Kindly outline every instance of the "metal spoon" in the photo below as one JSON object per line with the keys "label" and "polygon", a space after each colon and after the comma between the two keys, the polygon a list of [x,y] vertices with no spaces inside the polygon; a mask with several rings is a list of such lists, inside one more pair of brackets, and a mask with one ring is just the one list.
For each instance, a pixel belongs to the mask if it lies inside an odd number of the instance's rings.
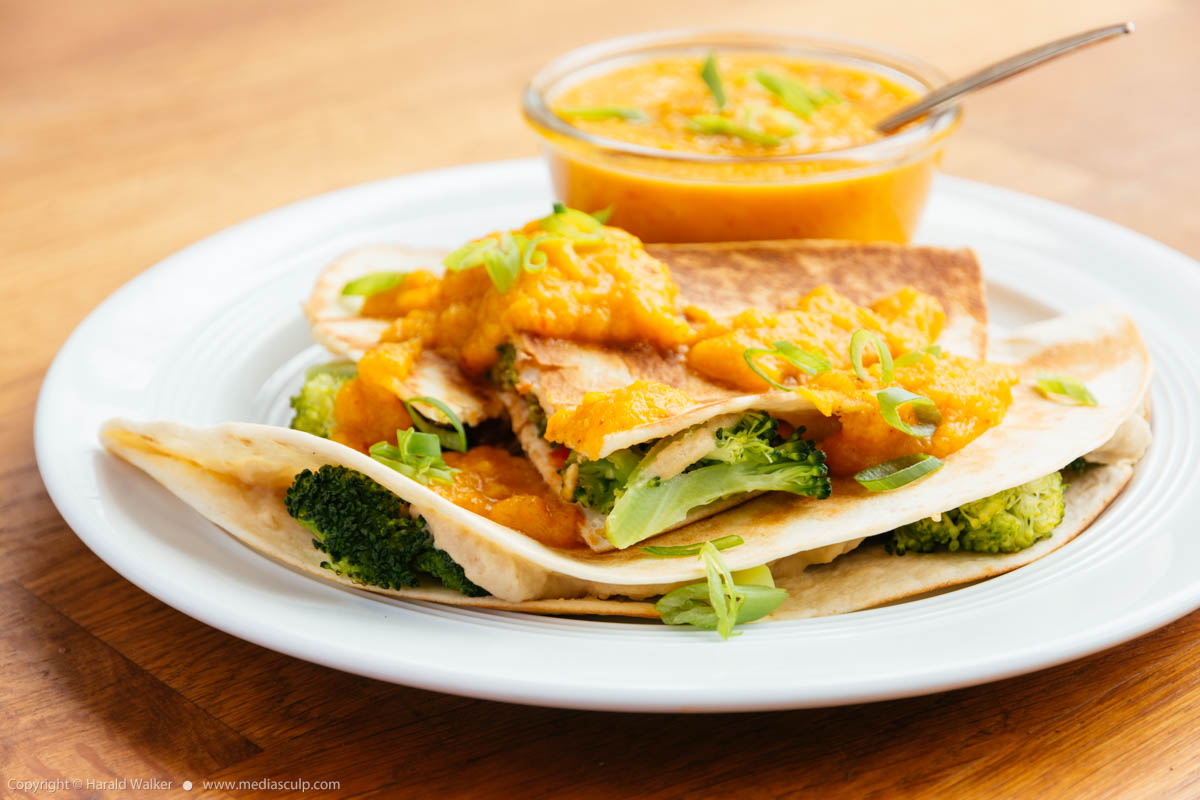
{"label": "metal spoon", "polygon": [[923,98],[876,123],[874,128],[883,133],[889,133],[968,92],[995,83],[1074,50],[1112,38],[1134,32],[1133,22],[1125,22],[1092,30],[1054,41],[1012,56],[952,82],[927,94]]}

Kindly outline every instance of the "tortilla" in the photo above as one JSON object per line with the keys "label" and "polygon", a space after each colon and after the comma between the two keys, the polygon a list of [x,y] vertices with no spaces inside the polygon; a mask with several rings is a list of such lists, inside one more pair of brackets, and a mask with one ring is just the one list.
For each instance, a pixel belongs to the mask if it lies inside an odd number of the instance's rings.
{"label": "tortilla", "polygon": [[[839,482],[831,499],[819,501],[775,492],[655,539],[658,545],[693,544],[737,532],[746,542],[723,555],[734,571],[812,553],[828,560],[851,543],[1041,477],[1112,441],[1125,441],[1125,451],[1108,454],[1117,463],[1135,461],[1146,447],[1148,430],[1138,412],[1151,374],[1147,355],[1132,321],[1105,308],[1027,326],[996,345],[994,357],[1008,361],[1027,379],[1040,370],[1067,372],[1086,382],[1099,400],[1096,407],[1082,407],[1045,399],[1024,383],[1014,391],[1014,403],[1003,423],[945,459],[943,469],[899,491],[871,494],[851,482]],[[694,559],[653,559],[636,548],[605,553],[551,548],[454,505],[426,487],[347,447],[297,431],[243,423],[196,430],[166,423],[136,424],[116,421],[105,426],[101,438],[111,451],[149,472],[187,502],[250,545],[299,568],[317,571],[308,535],[283,511],[281,495],[297,472],[332,462],[363,472],[404,499],[427,520],[436,543],[461,565],[469,578],[506,603],[567,598],[649,597],[704,576],[702,566]],[[953,582],[972,580],[979,568],[957,572]]]}
{"label": "tortilla", "polygon": [[[375,272],[409,272],[421,269],[440,270],[444,252],[381,246],[360,248],[345,254],[322,272],[303,308],[315,340],[334,353],[357,361],[369,349],[378,343],[391,324],[389,320],[361,316],[354,305],[345,301],[341,293],[344,286],[353,279]],[[398,387],[405,398],[423,396],[437,397],[448,404],[465,424],[473,425],[501,415],[501,408],[494,392],[488,387],[465,376],[455,362],[427,349],[422,353],[409,376]]]}
{"label": "tortilla", "polygon": [[[753,307],[769,313],[792,307],[796,298],[826,283],[863,306],[909,285],[940,300],[946,315],[946,324],[938,343],[953,353],[983,359],[987,341],[987,315],[984,286],[978,262],[972,251],[898,245],[821,241],[762,242],[647,245],[648,252],[666,263],[681,290],[683,305],[693,305],[721,318]],[[682,429],[709,412],[700,410],[718,402],[746,396],[751,404],[768,395],[748,395],[709,381],[691,370],[678,354],[663,354],[649,347],[615,349],[526,335],[517,339],[517,367],[546,412],[577,406],[586,392],[619,389],[637,380],[654,380],[683,390],[696,399],[697,413],[689,409],[678,414],[682,427],[660,424],[635,435],[632,431],[604,447],[604,453]]]}
{"label": "tortilla", "polygon": [[1036,561],[1063,546],[1088,527],[1121,491],[1134,474],[1132,460],[1122,460],[1113,464],[1091,468],[1081,475],[1069,475],[1064,519],[1049,537],[1024,550],[1009,554],[962,552],[909,553],[902,556],[889,555],[882,541],[874,540],[830,563],[813,566],[794,576],[777,579],[776,584],[788,590],[788,599],[767,618],[774,620],[798,619],[841,614],[876,606],[995,576]]}
{"label": "tortilla", "polygon": [[[871,244],[811,240],[794,241],[647,245],[648,252],[666,263],[681,290],[683,305],[694,305],[720,317],[752,307],[776,312],[809,290],[827,284],[863,305],[908,285],[939,298],[948,318],[939,343],[952,352],[981,358],[986,346],[987,311],[981,271],[973,251],[879,243]],[[761,403],[762,395],[747,395],[712,382],[689,370],[679,354],[662,354],[650,347],[615,349],[524,335],[516,337],[518,371],[547,412],[577,405],[585,392],[622,388],[639,379],[655,380],[687,391],[697,402],[696,407],[648,427],[636,429],[611,438],[603,453],[678,431],[711,417],[716,403],[742,398],[742,403]],[[374,245],[347,253],[322,272],[304,308],[315,339],[332,352],[356,360],[379,341],[391,321],[361,316],[341,298],[341,289],[349,281],[373,272],[426,270],[440,274],[445,251]],[[441,398],[469,425],[499,412],[492,390],[464,377],[450,361],[426,350],[406,383],[410,396],[429,395]],[[530,454],[552,486],[558,477],[546,460]],[[503,398],[511,417],[516,397]]]}

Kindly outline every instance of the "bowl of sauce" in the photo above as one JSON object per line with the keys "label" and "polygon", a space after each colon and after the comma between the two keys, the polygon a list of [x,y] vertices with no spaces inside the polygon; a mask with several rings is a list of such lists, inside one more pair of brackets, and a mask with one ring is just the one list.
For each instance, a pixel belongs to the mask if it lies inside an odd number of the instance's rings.
{"label": "bowl of sauce", "polygon": [[593,211],[612,208],[608,222],[653,243],[803,238],[907,242],[918,224],[938,161],[962,114],[957,106],[941,110],[885,136],[873,124],[946,80],[937,70],[905,56],[844,40],[764,32],[677,31],[624,37],[580,48],[553,60],[534,76],[523,94],[525,119],[539,133],[558,199],[570,207]]}

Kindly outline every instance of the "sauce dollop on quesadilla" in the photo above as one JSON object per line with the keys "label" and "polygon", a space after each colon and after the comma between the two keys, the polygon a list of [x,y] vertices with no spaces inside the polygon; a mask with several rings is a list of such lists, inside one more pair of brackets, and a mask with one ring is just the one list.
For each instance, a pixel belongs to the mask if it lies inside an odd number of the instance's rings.
{"label": "sauce dollop on quesadilla", "polygon": [[[515,231],[497,232],[465,245],[446,259],[446,274],[440,278],[425,270],[408,273],[397,285],[367,297],[362,313],[394,321],[382,343],[363,357],[358,374],[337,396],[338,440],[360,449],[391,436],[390,426],[404,413],[396,408],[403,382],[426,348],[458,364],[465,374],[480,376],[497,364],[499,348],[524,334],[617,350],[647,346],[720,391],[761,394],[775,389],[795,392],[825,416],[838,418],[841,427],[823,442],[832,474],[849,475],[886,460],[917,453],[945,456],[960,449],[1004,418],[1018,376],[1010,369],[963,356],[944,355],[933,347],[947,321],[939,299],[908,286],[861,305],[825,284],[769,310],[750,308],[721,317],[699,306],[686,306],[667,265],[647,252],[639,239],[581,212],[562,208]],[[578,406],[548,409],[547,440],[595,459],[607,435],[679,414],[695,403],[683,386],[665,380],[639,380],[618,389],[589,393]],[[898,429],[882,415],[880,393],[890,386],[932,402],[941,418],[934,431],[920,436]],[[920,408],[901,403],[893,416],[903,425],[917,425]],[[772,350],[781,343],[821,365],[818,370]],[[867,332],[880,344],[851,353],[850,340],[858,332]],[[894,370],[882,370],[880,346],[902,361]]]}

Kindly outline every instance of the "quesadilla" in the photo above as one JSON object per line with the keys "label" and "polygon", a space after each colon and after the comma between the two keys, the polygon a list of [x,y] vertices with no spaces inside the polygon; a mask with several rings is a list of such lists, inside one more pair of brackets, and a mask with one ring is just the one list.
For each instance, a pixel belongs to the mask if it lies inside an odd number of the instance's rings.
{"label": "quesadilla", "polygon": [[[820,501],[774,492],[656,538],[657,549],[703,545],[734,534],[742,541],[721,554],[734,574],[767,566],[790,597],[773,614],[777,618],[849,611],[1004,572],[1061,546],[1085,528],[1124,484],[1150,441],[1143,407],[1151,370],[1134,323],[1111,309],[1097,309],[1029,326],[996,343],[991,354],[1021,377],[1004,420],[945,458],[942,468],[891,491],[870,491],[855,480],[835,479],[831,497]],[[142,469],[244,543],[288,565],[332,581],[398,596],[464,605],[547,613],[663,616],[663,601],[705,577],[704,567],[691,558],[660,558],[643,546],[605,552],[549,545],[459,506],[425,484],[351,448],[302,432],[243,423],[196,429],[171,424],[112,421],[100,434],[107,449]],[[368,480],[386,495],[414,538],[404,545],[413,585],[370,585],[355,568],[353,547],[334,554],[315,541],[313,520],[296,501],[296,483],[328,467]],[[1051,477],[1082,458],[1096,463],[1068,476],[1065,494],[1057,481],[1050,505],[1058,511],[1052,525],[1014,552],[912,552],[890,555],[880,537],[896,543],[904,529]],[[1044,376],[1070,374],[1087,387],[1090,406],[1045,396]],[[1019,509],[999,510],[1015,519]],[[355,507],[348,499],[338,509]]]}
{"label": "quesadilla", "polygon": [[[354,277],[345,264],[385,260],[396,266],[432,260],[432,253],[374,250],[342,260],[323,277],[307,307],[317,338],[349,354],[389,352],[414,346],[424,360],[432,347],[442,359],[457,361],[464,374],[486,375],[507,410],[514,433],[548,484],[583,509],[582,537],[595,550],[625,547],[737,504],[762,491],[780,490],[820,498],[829,492],[822,455],[809,439],[831,432],[831,397],[815,398],[797,385],[789,395],[771,389],[798,376],[787,353],[764,353],[757,366],[741,355],[786,333],[792,350],[844,371],[850,367],[846,344],[857,328],[903,353],[941,348],[978,361],[986,342],[986,312],[978,263],[969,251],[824,242],[793,242],[650,246],[566,209],[516,232],[478,240],[445,260],[452,269],[431,295],[429,270],[370,297],[357,317],[328,306],[342,302],[331,289]],[[402,372],[388,374],[393,394],[417,393],[422,363],[406,356]],[[481,262],[504,251],[525,262],[535,241],[543,248],[537,268],[520,264],[499,283],[500,268]],[[921,363],[930,372],[951,370],[950,361]],[[368,440],[344,436],[338,440],[364,450]],[[994,375],[992,392],[1004,395],[1003,376]],[[337,322],[340,338],[330,335],[330,319]],[[965,362],[955,367],[987,374]],[[444,400],[458,413],[457,397]],[[372,349],[371,336],[385,341]]]}

